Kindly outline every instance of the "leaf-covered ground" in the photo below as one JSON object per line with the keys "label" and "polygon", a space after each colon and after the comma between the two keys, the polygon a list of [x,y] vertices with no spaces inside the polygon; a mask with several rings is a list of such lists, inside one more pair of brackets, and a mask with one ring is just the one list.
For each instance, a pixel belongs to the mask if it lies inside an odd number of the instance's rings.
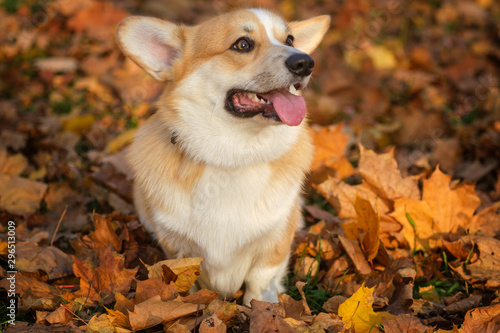
{"label": "leaf-covered ground", "polygon": [[[2,268],[0,272],[0,325],[9,332],[127,332],[131,331],[204,332],[426,332],[497,333],[500,329],[500,69],[500,2],[492,0],[398,1],[360,0],[330,1],[202,1],[66,1],[4,0],[0,6],[0,249]],[[187,294],[199,273],[201,258],[165,261],[164,255],[138,222],[131,199],[132,180],[123,157],[135,130],[154,110],[153,102],[163,88],[119,52],[114,40],[114,27],[125,16],[133,14],[153,15],[190,24],[239,6],[263,6],[272,8],[288,19],[302,19],[321,14],[332,14],[332,26],[315,55],[314,79],[306,96],[317,154],[306,187],[305,228],[296,234],[286,292],[277,304],[254,302],[251,309],[240,305],[243,292],[223,301],[213,290]],[[15,325],[9,325],[10,302],[16,300]],[[15,252],[10,253],[12,240],[15,231]],[[15,297],[10,297],[14,275]]]}

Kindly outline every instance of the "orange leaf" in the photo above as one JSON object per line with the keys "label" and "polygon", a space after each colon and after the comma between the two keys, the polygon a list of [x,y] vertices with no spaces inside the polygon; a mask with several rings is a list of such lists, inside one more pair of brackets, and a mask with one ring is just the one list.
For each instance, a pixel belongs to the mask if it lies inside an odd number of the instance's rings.
{"label": "orange leaf", "polygon": [[410,178],[403,178],[398,168],[397,162],[394,157],[394,150],[392,149],[389,153],[383,154],[376,154],[374,151],[366,149],[360,144],[360,154],[359,171],[365,181],[375,189],[377,193],[384,198],[392,200],[403,197],[416,199],[420,199],[420,192],[416,182]]}

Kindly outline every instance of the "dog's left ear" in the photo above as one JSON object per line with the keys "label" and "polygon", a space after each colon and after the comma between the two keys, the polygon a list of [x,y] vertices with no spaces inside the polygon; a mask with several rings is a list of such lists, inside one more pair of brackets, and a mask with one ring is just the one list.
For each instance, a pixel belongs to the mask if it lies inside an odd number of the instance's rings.
{"label": "dog's left ear", "polygon": [[289,27],[292,35],[294,36],[294,47],[299,50],[308,54],[312,53],[317,47],[320,43],[329,27],[330,23],[330,15],[321,15],[306,20],[300,21],[294,21],[289,23]]}

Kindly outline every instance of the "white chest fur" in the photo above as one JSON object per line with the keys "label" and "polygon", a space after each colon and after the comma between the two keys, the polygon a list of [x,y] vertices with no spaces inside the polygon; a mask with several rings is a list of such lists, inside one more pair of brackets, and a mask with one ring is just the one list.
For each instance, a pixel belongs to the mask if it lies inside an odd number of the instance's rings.
{"label": "white chest fur", "polygon": [[[167,213],[156,210],[154,214],[158,226],[165,228],[162,233],[171,230],[188,238],[197,244],[198,248],[191,251],[201,251],[204,253],[193,253],[188,249],[184,249],[185,256],[200,255],[213,266],[227,267],[233,264],[231,258],[239,252],[240,248],[246,246],[254,240],[272,231],[278,235],[283,228],[293,202],[297,198],[300,187],[300,183],[287,186],[276,186],[272,182],[272,170],[267,164],[253,166],[233,169],[206,167],[200,180],[188,195],[183,195],[174,194],[174,187],[169,197],[175,195],[177,203],[171,206],[176,207],[173,212]],[[165,193],[170,192],[168,188]]]}

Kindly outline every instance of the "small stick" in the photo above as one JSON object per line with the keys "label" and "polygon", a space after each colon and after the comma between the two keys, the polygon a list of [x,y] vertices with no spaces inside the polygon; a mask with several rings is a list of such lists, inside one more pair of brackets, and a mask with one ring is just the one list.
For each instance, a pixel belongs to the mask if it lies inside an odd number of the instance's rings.
{"label": "small stick", "polygon": [[68,206],[66,205],[65,209],[62,214],[59,220],[56,228],[51,241],[50,246],[52,246],[56,235],[62,221],[62,220],[64,217],[67,210]]}

